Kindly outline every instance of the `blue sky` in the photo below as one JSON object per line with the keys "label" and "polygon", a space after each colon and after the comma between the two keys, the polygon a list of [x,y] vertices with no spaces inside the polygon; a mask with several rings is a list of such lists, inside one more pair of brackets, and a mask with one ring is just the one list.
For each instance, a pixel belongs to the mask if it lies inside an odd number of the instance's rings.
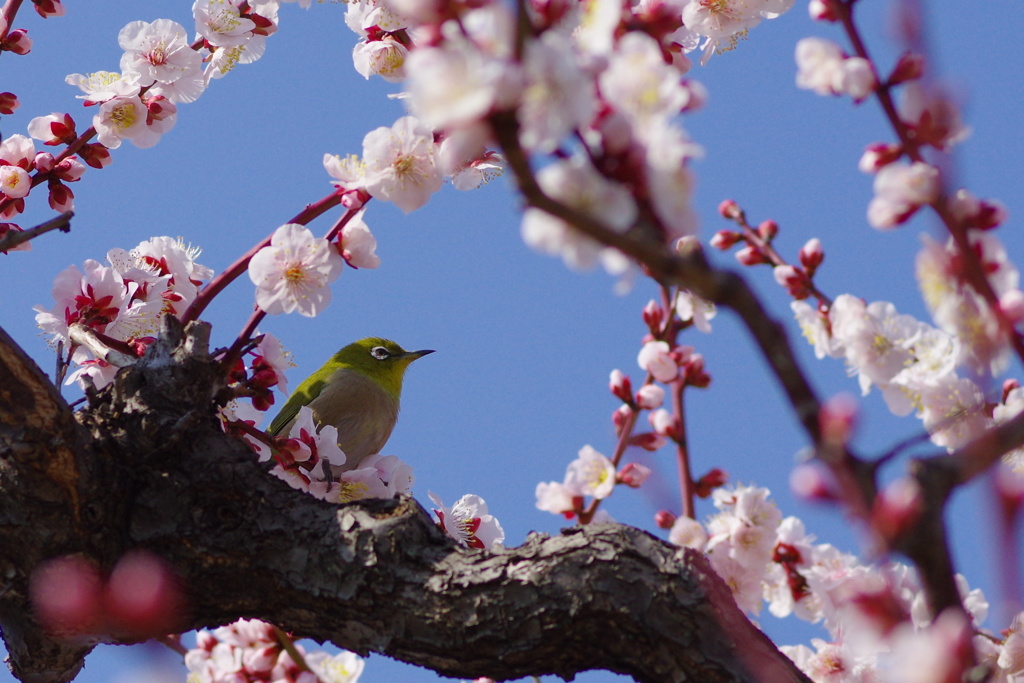
{"label": "blue sky", "polygon": [[[556,534],[563,520],[534,509],[534,489],[538,481],[561,480],[566,465],[586,443],[609,454],[614,442],[609,416],[617,404],[605,387],[613,367],[639,377],[635,359],[644,330],[639,313],[656,289],[642,280],[625,296],[614,294],[614,280],[601,273],[575,273],[524,246],[519,237],[519,204],[506,178],[471,193],[445,188],[425,207],[407,216],[385,203],[371,202],[365,218],[378,240],[379,270],[346,271],[333,286],[333,303],[320,318],[275,317],[261,325],[281,338],[298,365],[289,375],[293,386],[346,342],[369,335],[390,337],[407,347],[437,349],[408,372],[399,424],[387,448],[416,468],[415,496],[423,503],[431,490],[450,502],[471,491],[485,498],[506,529],[507,545],[517,545],[533,530]],[[399,89],[380,80],[366,81],[352,70],[350,53],[355,37],[343,24],[344,5],[324,2],[306,10],[287,4],[264,57],[218,81],[195,103],[180,106],[177,127],[154,148],[141,151],[125,143],[106,171],[89,170],[75,187],[77,215],[70,234],[50,234],[36,241],[33,252],[9,254],[0,269],[0,324],[51,374],[55,359],[35,327],[31,305],[49,305],[52,277],[66,266],[157,235],[180,236],[204,249],[200,262],[218,271],[331,187],[320,162],[324,153],[359,153],[364,133],[402,116],[400,105],[384,96]],[[756,27],[737,49],[692,72],[711,92],[707,108],[688,117],[685,126],[707,154],[696,166],[696,204],[704,239],[727,225],[714,211],[725,197],[739,201],[754,222],[773,217],[783,228],[775,246],[790,258],[809,237],[821,237],[827,255],[816,282],[826,292],[894,302],[900,311],[926,318],[911,266],[921,233],[936,229],[926,217],[884,235],[868,227],[864,216],[872,182],[855,168],[865,144],[892,139],[876,106],[796,90],[793,51],[796,41],[810,34],[841,40],[837,27],[810,22],[803,0],[789,14]],[[839,511],[793,500],[786,483],[795,455],[807,443],[736,317],[721,311],[710,337],[689,331],[682,340],[704,354],[713,384],[688,398],[694,470],[722,467],[738,481],[770,487],[784,515],[798,515],[818,538],[850,551],[859,548],[857,535]],[[927,27],[939,69],[961,101],[974,134],[955,152],[959,177],[977,195],[1004,200],[1012,217],[999,234],[1018,263],[1024,247],[1015,219],[1024,171],[1024,137],[1019,134],[1024,45],[997,3],[973,4],[966,19],[961,2],[930,2]],[[43,21],[26,8],[14,26],[28,28],[36,44],[29,56],[3,55],[0,88],[18,93],[23,108],[0,121],[2,136],[24,131],[33,116],[69,110],[84,130],[89,120],[65,74],[118,68],[117,32],[129,21],[169,18],[191,27],[189,1],[107,0],[101,3],[69,2],[68,17]],[[957,496],[949,515],[959,568],[996,602],[986,485],[981,481]],[[667,450],[647,458],[664,480],[639,491],[619,490],[605,505],[614,518],[653,531],[652,514],[662,507],[678,510],[671,453]],[[919,421],[891,417],[877,392],[865,398],[856,447],[875,454],[920,430]],[[207,311],[217,345],[229,345],[252,311],[253,291],[248,281],[237,281]],[[839,361],[817,361],[790,325],[801,359],[821,395],[858,391]],[[138,647],[97,651],[78,681],[112,681],[126,667],[148,660]],[[883,3],[862,3],[860,14],[869,46],[884,66],[892,63]],[[437,676],[372,655],[363,680],[435,681]],[[823,631],[762,613],[761,626],[780,643],[804,642]],[[788,298],[765,269],[746,270],[770,310],[789,321]],[[41,198],[31,197],[24,227],[50,216]],[[577,679],[594,683],[619,677],[593,672]],[[321,234],[332,218],[312,225]]]}

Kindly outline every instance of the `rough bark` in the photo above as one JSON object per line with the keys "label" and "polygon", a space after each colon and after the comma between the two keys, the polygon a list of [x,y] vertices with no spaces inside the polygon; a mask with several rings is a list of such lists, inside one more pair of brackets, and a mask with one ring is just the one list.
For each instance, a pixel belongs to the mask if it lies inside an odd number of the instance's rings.
{"label": "rough bark", "polygon": [[221,625],[242,617],[266,619],[299,636],[329,641],[358,653],[378,652],[455,677],[489,676],[499,680],[552,673],[568,679],[584,669],[609,669],[645,681],[802,681],[806,680],[738,610],[728,590],[699,553],[675,548],[642,531],[615,524],[570,529],[555,537],[533,534],[522,546],[493,553],[461,548],[445,537],[412,498],[367,501],[338,507],[312,498],[267,475],[244,443],[221,433],[213,412],[223,386],[206,348],[206,326],[193,323],[185,334],[171,323],[141,362],[120,372],[112,385],[90,395],[86,406],[74,413],[29,358],[0,330],[0,619],[12,671],[20,680],[43,683],[72,680],[90,648],[53,639],[37,627],[27,598],[30,574],[44,559],[74,553],[86,554],[108,569],[129,549],[145,548],[166,560],[179,575],[189,605],[180,630]]}

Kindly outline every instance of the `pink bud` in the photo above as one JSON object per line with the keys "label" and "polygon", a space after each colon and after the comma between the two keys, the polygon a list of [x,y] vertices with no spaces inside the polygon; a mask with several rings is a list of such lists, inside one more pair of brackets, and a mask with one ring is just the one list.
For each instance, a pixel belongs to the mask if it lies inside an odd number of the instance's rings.
{"label": "pink bud", "polygon": [[646,384],[637,391],[635,399],[636,403],[640,408],[649,410],[659,408],[662,404],[664,400],[665,392],[663,388],[654,384]]}
{"label": "pink bud", "polygon": [[638,447],[650,452],[653,452],[663,447],[667,442],[663,435],[651,432],[642,432],[644,433],[634,434],[629,440],[629,445]]}
{"label": "pink bud", "polygon": [[808,276],[812,276],[814,272],[823,261],[824,255],[822,243],[819,238],[812,238],[806,242],[804,246],[800,249],[798,256],[801,264],[807,272]]}
{"label": "pink bud", "polygon": [[728,481],[728,476],[727,472],[719,468],[713,468],[706,473],[695,482],[695,494],[700,498],[705,499],[709,497],[714,489],[721,487]]}
{"label": "pink bud", "polygon": [[174,115],[178,112],[175,104],[162,95],[157,95],[145,101],[148,113],[147,118],[149,123],[156,121],[161,121]]}
{"label": "pink bud", "polygon": [[704,360],[702,354],[694,353],[686,363],[682,367],[683,378],[686,385],[698,388],[706,388],[711,382],[711,377],[705,370]]}
{"label": "pink bud", "polygon": [[622,483],[632,488],[639,488],[651,473],[651,469],[638,463],[630,462],[625,465],[617,474],[617,479]]}
{"label": "pink bud", "polygon": [[653,333],[659,331],[665,315],[664,310],[654,300],[650,300],[645,306],[642,313],[642,317],[644,322]]}
{"label": "pink bud", "polygon": [[632,399],[632,390],[630,378],[622,373],[619,369],[611,371],[609,385],[610,392],[625,403],[629,403]]}
{"label": "pink bud", "polygon": [[1020,387],[1021,386],[1018,380],[1012,378],[1004,381],[1002,387],[1002,398],[1001,402],[1005,403],[1010,392]]}
{"label": "pink bud", "polygon": [[150,637],[174,631],[181,617],[181,592],[175,575],[165,562],[153,554],[143,551],[136,551],[125,555],[116,565],[110,577],[104,597],[105,608],[112,625],[117,633],[125,633],[137,638]]}
{"label": "pink bud", "polygon": [[681,111],[686,112],[693,112],[701,109],[706,105],[709,98],[708,92],[705,86],[699,81],[687,79],[683,79],[682,84],[688,93],[689,97]]}
{"label": "pink bud", "polygon": [[773,270],[773,274],[776,280],[794,299],[801,300],[807,298],[810,294],[811,281],[803,270],[790,265],[776,266]]}
{"label": "pink bud", "polygon": [[821,438],[826,445],[834,447],[844,447],[850,437],[855,425],[858,411],[855,399],[845,394],[840,394],[829,399],[822,405],[819,415],[819,422],[822,434]]}
{"label": "pink bud", "polygon": [[1024,500],[1024,477],[1018,472],[1013,471],[1010,467],[1004,464],[1000,464],[996,471],[995,482],[995,489],[998,495],[1001,511],[1006,522],[1012,524],[1015,518],[1019,513]]}
{"label": "pink bud", "polygon": [[668,438],[677,438],[679,434],[679,427],[675,418],[670,412],[664,409],[657,409],[649,414],[648,418],[649,422],[656,433]]}
{"label": "pink bud", "polygon": [[901,478],[890,484],[876,496],[870,515],[871,527],[882,539],[890,543],[909,532],[920,516],[924,508],[923,494],[916,480],[909,478]]}
{"label": "pink bud", "polygon": [[767,259],[758,247],[751,245],[738,250],[735,254],[736,259],[741,265],[750,266],[768,263]]}
{"label": "pink bud", "polygon": [[63,637],[71,637],[98,633],[101,627],[102,618],[101,597],[103,583],[96,562],[81,555],[72,555],[49,560],[38,567],[33,574],[30,583],[30,593],[36,616],[45,629]]}
{"label": "pink bud", "polygon": [[32,47],[32,41],[25,29],[16,29],[8,34],[0,43],[0,49],[8,50],[19,55],[24,55],[30,52]]}
{"label": "pink bud", "polygon": [[832,477],[821,464],[815,461],[798,464],[791,472],[789,478],[789,486],[794,495],[807,500],[830,501],[836,499],[835,485]]}
{"label": "pink bud", "polygon": [[112,163],[112,158],[109,149],[100,143],[91,143],[85,145],[79,150],[79,154],[85,163],[94,168],[100,169],[104,168]]}
{"label": "pink bud", "polygon": [[809,14],[812,20],[834,22],[840,18],[839,9],[836,5],[836,0],[811,0],[809,4]]}
{"label": "pink bud", "polygon": [[710,246],[724,251],[730,248],[742,239],[742,235],[737,232],[729,230],[720,230],[710,239]]}
{"label": "pink bud", "polygon": [[612,419],[616,434],[621,433],[622,428],[626,425],[633,411],[629,406],[624,404],[620,406],[612,413]]}
{"label": "pink bud", "polygon": [[728,199],[730,200],[725,200],[720,203],[718,209],[719,214],[726,219],[733,220],[739,219],[742,215],[742,210],[734,200]]}
{"label": "pink bud", "polygon": [[1000,309],[1008,319],[1015,325],[1024,321],[1024,293],[1019,289],[1013,289],[1006,292],[1000,297],[999,302]]}
{"label": "pink bud", "polygon": [[757,228],[757,232],[764,241],[769,242],[775,238],[779,231],[779,227],[776,221],[769,219],[762,222]]}
{"label": "pink bud", "polygon": [[65,16],[66,12],[66,8],[62,4],[61,0],[32,0],[37,13],[44,18]]}
{"label": "pink bud", "polygon": [[51,179],[48,184],[48,202],[50,207],[55,211],[59,213],[63,213],[73,209],[73,204],[74,194],[72,190],[56,179]]}
{"label": "pink bud", "polygon": [[659,510],[655,515],[654,520],[657,527],[661,529],[670,529],[675,522],[676,516],[671,512],[667,510]]}
{"label": "pink bud", "polygon": [[889,79],[889,85],[896,85],[907,81],[919,79],[922,76],[924,68],[924,56],[915,53],[905,52],[899,59]]}
{"label": "pink bud", "polygon": [[50,172],[54,166],[54,159],[53,155],[47,152],[40,152],[36,154],[33,163],[36,170],[42,173]]}
{"label": "pink bud", "polygon": [[16,95],[10,92],[2,92],[0,95],[0,115],[10,115],[21,105]]}
{"label": "pink bud", "polygon": [[872,174],[876,172],[883,167],[898,160],[902,154],[902,149],[901,145],[881,143],[873,143],[866,148],[859,162],[858,166],[859,170],[865,173]]}

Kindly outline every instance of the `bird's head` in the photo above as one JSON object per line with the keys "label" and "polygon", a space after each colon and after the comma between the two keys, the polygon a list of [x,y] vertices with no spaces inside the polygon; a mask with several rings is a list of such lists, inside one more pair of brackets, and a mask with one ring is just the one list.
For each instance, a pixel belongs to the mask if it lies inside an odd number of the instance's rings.
{"label": "bird's head", "polygon": [[415,360],[434,351],[430,350],[407,351],[393,341],[377,337],[372,337],[359,340],[344,347],[333,356],[332,360],[341,366],[361,373],[375,381],[390,394],[397,399],[401,392],[402,382],[406,368]]}

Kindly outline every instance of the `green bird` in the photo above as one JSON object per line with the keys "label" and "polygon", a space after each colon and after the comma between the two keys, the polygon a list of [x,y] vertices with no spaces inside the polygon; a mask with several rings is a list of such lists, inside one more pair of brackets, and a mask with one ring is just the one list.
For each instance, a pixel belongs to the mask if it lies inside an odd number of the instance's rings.
{"label": "green bird", "polygon": [[268,433],[272,435],[288,435],[302,405],[309,406],[318,425],[334,425],[338,431],[338,445],[348,458],[343,466],[331,468],[337,473],[357,468],[364,457],[381,452],[391,434],[398,417],[401,391],[405,370],[415,360],[434,350],[407,351],[395,342],[376,336],[351,343],[337,352],[321,367],[299,385],[271,424]]}

